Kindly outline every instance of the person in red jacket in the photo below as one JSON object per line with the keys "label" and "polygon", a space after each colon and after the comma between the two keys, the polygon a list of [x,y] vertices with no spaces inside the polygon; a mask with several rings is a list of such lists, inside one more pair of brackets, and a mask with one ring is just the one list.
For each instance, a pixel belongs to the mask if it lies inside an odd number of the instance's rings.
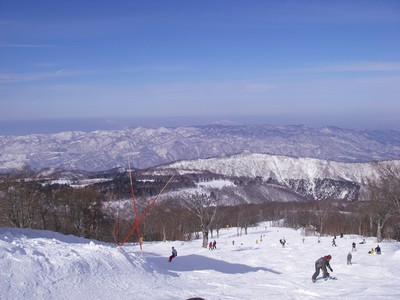
{"label": "person in red jacket", "polygon": [[327,278],[326,279],[329,277],[329,273],[327,272],[327,268],[329,268],[332,273],[333,271],[333,270],[330,265],[331,255],[327,255],[327,256],[322,257],[315,262],[315,272],[312,277],[312,281],[316,283],[316,279],[319,274],[321,269],[322,269],[323,273],[323,278]]}

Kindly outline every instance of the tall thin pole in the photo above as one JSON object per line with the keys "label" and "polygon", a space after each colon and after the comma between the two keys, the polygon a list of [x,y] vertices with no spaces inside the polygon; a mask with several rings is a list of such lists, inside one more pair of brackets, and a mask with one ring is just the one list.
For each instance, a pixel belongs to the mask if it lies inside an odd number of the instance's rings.
{"label": "tall thin pole", "polygon": [[[174,177],[174,175],[171,176],[171,177],[159,193],[146,208],[145,210],[140,217],[140,220],[138,221],[142,221],[148,212],[152,207],[155,203],[158,198],[163,192],[168,185]],[[118,249],[118,251],[120,251],[129,238],[132,233],[137,229],[138,225],[138,223],[135,224],[135,225],[130,231],[125,238],[121,244]]]}
{"label": "tall thin pole", "polygon": [[129,169],[128,169],[130,181],[130,185],[133,203],[134,211],[134,216],[135,224],[137,235],[138,241],[140,246],[140,250],[142,253],[142,240],[140,234],[139,220],[137,216],[137,207],[135,198],[134,193],[134,189],[132,177],[132,169],[131,171],[129,156],[128,157],[128,165]]}

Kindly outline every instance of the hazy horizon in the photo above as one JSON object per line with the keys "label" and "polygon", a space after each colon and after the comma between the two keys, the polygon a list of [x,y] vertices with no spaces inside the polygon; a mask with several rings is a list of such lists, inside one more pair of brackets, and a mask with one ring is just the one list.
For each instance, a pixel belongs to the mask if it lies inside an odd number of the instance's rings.
{"label": "hazy horizon", "polygon": [[130,118],[76,118],[29,120],[10,120],[6,121],[0,120],[0,136],[39,134],[50,134],[69,131],[78,131],[89,132],[99,130],[119,130],[127,128],[140,127],[158,128],[159,127],[177,127],[200,126],[211,125],[215,124],[222,125],[262,125],[281,126],[302,125],[315,128],[333,126],[345,129],[386,130],[400,130],[400,126],[395,118],[379,122],[381,126],[372,126],[376,124],[370,120],[360,120],[348,118],[350,122],[335,123],[335,120],[326,116],[305,118],[304,117],[260,116],[210,116],[208,117],[162,117],[156,118],[152,117]]}

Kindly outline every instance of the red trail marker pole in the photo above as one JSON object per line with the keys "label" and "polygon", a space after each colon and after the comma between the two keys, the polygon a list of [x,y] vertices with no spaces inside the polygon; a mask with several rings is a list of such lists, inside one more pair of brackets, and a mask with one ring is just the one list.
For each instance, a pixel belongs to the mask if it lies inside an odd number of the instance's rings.
{"label": "red trail marker pole", "polygon": [[[135,217],[136,221],[134,226],[133,227],[124,239],[120,246],[119,245],[118,251],[121,249],[129,238],[132,233],[136,230],[140,233],[140,231],[136,229],[140,228],[139,227],[139,222],[141,222],[144,218],[145,216],[150,210],[155,203],[158,198],[162,193],[171,181],[175,175],[172,175],[171,177],[159,193],[146,208],[144,212],[142,214],[139,219],[136,218],[136,214]],[[142,252],[142,244],[140,240],[140,248]],[[133,183],[131,186],[132,192],[132,196],[133,194]],[[139,241],[140,239],[140,235],[138,235]],[[131,179],[130,179],[131,181],[133,180]]]}

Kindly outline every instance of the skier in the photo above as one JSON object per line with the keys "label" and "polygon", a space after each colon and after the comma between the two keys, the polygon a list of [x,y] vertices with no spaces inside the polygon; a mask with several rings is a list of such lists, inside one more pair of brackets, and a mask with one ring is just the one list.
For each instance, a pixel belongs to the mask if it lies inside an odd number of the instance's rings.
{"label": "skier", "polygon": [[347,256],[347,265],[352,265],[351,259],[352,261],[352,255],[350,251]]}
{"label": "skier", "polygon": [[316,283],[316,279],[319,274],[321,269],[322,269],[323,273],[323,277],[324,279],[328,279],[329,277],[329,273],[327,272],[327,268],[329,268],[332,273],[333,271],[333,270],[330,265],[331,255],[327,255],[327,256],[322,257],[315,262],[315,272],[312,277],[312,281]]}
{"label": "skier", "polygon": [[216,246],[217,243],[215,239],[213,242],[213,250],[216,249],[217,249]]}
{"label": "skier", "polygon": [[209,250],[212,250],[212,242],[210,240],[209,245]]}
{"label": "skier", "polygon": [[334,237],[332,241],[332,246],[336,247],[336,245],[337,247],[336,242]]}
{"label": "skier", "polygon": [[381,254],[381,249],[379,245],[377,245],[377,247],[375,249],[375,253],[377,254]]}
{"label": "skier", "polygon": [[171,262],[173,258],[177,256],[177,251],[173,246],[172,249],[172,254],[169,258],[169,262]]}

